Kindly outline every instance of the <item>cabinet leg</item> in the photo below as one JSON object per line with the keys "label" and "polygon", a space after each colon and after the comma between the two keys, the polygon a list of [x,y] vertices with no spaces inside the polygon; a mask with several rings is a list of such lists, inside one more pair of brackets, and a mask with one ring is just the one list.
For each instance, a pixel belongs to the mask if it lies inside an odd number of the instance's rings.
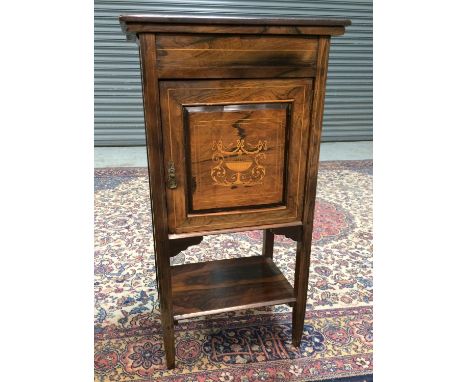
{"label": "cabinet leg", "polygon": [[172,291],[169,248],[167,240],[156,240],[156,264],[158,281],[160,305],[161,323],[162,324],[164,348],[166,356],[166,364],[168,369],[173,369],[175,366],[175,347],[174,326],[174,322],[172,302]]}
{"label": "cabinet leg", "polygon": [[273,231],[269,229],[265,229],[263,233],[263,256],[269,257],[272,258],[273,256],[274,239],[274,235]]}
{"label": "cabinet leg", "polygon": [[311,231],[310,235],[303,233],[301,240],[297,244],[295,275],[295,284],[294,286],[296,301],[293,307],[292,318],[292,344],[297,347],[300,345],[303,331],[306,308],[307,295],[309,279],[310,253],[311,251]]}
{"label": "cabinet leg", "polygon": [[161,310],[161,318],[163,330],[163,334],[164,346],[166,358],[166,364],[168,369],[173,369],[175,366],[175,343],[174,328],[174,324],[172,315],[165,314]]}

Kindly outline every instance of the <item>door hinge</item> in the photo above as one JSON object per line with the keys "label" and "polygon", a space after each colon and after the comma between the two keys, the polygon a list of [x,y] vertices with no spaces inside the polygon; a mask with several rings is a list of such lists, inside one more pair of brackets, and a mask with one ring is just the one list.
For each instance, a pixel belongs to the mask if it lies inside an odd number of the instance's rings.
{"label": "door hinge", "polygon": [[172,160],[168,162],[168,179],[167,177],[168,187],[170,189],[175,189],[177,186],[176,175],[175,170],[175,166],[173,161]]}

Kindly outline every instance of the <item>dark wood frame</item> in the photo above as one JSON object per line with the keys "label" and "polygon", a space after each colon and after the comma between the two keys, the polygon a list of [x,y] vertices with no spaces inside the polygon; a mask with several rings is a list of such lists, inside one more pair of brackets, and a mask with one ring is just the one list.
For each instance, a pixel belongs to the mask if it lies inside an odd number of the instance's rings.
{"label": "dark wood frame", "polygon": [[[330,36],[343,34],[346,26],[351,24],[349,20],[331,20],[300,18],[214,18],[155,15],[130,15],[120,17],[122,27],[129,39],[139,38],[140,52],[150,190],[156,270],[157,288],[159,293],[161,318],[167,367],[172,369],[175,365],[174,324],[177,320],[204,314],[215,313],[236,309],[286,303],[292,306],[292,344],[299,347],[303,330],[306,305],[317,176],[326,78],[327,74]],[[274,224],[263,221],[256,225],[178,234],[169,232],[168,223],[166,175],[158,80],[156,35],[169,32],[179,34],[255,35],[304,36],[318,39],[318,50],[313,70],[307,71],[313,78],[313,95],[310,119],[309,138],[302,215],[301,220]],[[170,264],[170,257],[191,246],[200,243],[204,235],[243,231],[253,229],[263,229],[263,256],[239,259],[224,260],[220,262],[181,265],[174,269]],[[294,288],[292,288],[273,263],[274,234],[284,235],[297,242],[296,262]],[[192,292],[190,301],[183,296],[190,291],[187,283],[199,283],[204,279],[210,280],[210,274],[223,279],[216,287],[224,290],[225,300],[213,291]],[[305,73],[304,69],[278,72],[278,77],[293,77],[299,73]],[[262,78],[262,72],[251,69],[244,77]],[[243,285],[247,285],[260,293],[242,294]],[[180,74],[180,78],[189,78],[198,72],[193,70]],[[240,71],[214,71],[215,76],[224,73],[233,76]],[[229,302],[236,291],[241,294],[237,302]],[[199,306],[187,305],[198,299]],[[216,303],[223,305],[220,309],[214,309]],[[273,284],[282,285],[282,288],[272,288]]]}

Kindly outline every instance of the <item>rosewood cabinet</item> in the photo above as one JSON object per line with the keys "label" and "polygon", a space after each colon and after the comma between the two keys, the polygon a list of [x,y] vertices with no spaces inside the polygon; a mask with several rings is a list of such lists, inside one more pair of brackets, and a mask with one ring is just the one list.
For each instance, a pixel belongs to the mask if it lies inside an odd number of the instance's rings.
{"label": "rosewood cabinet", "polygon": [[[136,40],[140,47],[140,53],[157,278],[167,365],[169,369],[175,366],[174,325],[177,320],[233,310],[285,303],[292,306],[293,344],[298,347],[302,336],[307,294],[312,231],[322,119],[330,37],[343,34],[350,20],[328,20],[297,18],[216,18],[152,15],[126,15],[119,18],[127,38]],[[199,243],[205,235],[255,229],[264,230],[263,255],[194,264],[170,266],[170,257],[191,246]],[[290,285],[273,261],[274,234],[286,235],[297,242],[295,278],[294,285]]]}

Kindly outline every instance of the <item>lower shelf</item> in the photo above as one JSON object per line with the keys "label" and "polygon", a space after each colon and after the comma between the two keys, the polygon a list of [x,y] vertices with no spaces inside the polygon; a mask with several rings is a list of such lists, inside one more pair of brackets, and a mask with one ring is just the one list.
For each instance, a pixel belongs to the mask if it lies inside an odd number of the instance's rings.
{"label": "lower shelf", "polygon": [[235,310],[295,302],[294,291],[292,287],[281,272],[270,258],[262,256],[256,256],[199,263],[179,265],[171,267],[172,283],[172,294],[174,317],[177,320]]}

